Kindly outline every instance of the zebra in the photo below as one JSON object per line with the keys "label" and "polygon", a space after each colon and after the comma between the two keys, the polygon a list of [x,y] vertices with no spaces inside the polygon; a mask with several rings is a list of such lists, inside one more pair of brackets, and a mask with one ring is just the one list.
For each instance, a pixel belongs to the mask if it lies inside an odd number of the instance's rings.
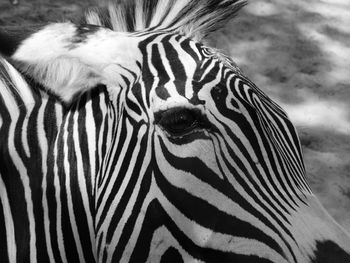
{"label": "zebra", "polygon": [[61,22],[17,30],[4,29],[0,31],[0,196],[0,255],[3,262],[299,262],[350,262],[350,236],[327,213],[312,192],[306,180],[301,148],[297,133],[285,112],[244,75],[232,59],[221,52],[204,44],[207,35],[220,28],[247,3],[240,0],[156,0],[109,1],[108,7],[89,10],[81,23]]}

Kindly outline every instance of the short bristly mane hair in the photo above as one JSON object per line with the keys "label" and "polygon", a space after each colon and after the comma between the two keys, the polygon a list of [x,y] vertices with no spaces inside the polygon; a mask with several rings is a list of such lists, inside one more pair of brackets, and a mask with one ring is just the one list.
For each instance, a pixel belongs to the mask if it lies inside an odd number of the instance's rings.
{"label": "short bristly mane hair", "polygon": [[246,0],[108,0],[105,7],[97,8],[89,10],[85,15],[86,23],[104,26],[118,32],[133,32],[149,30],[167,30],[184,35],[192,39],[199,41],[206,37],[209,33],[221,28],[225,22],[235,16],[238,10],[246,4]]}

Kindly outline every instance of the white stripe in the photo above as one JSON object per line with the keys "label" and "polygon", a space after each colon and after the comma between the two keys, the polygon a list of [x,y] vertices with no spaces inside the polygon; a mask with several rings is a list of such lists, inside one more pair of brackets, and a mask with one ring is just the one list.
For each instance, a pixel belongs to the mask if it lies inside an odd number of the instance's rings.
{"label": "white stripe", "polygon": [[50,222],[48,212],[49,214],[47,195],[47,161],[48,145],[46,135],[44,129],[44,113],[47,102],[47,100],[43,100],[43,103],[38,113],[37,123],[38,131],[38,138],[39,146],[41,150],[43,179],[42,181],[43,197],[42,201],[44,220],[45,238],[47,249],[48,254],[50,262],[55,262],[53,254],[51,241],[50,230]]}
{"label": "white stripe", "polygon": [[[140,193],[139,192],[141,185],[142,180],[147,168],[148,168],[151,157],[151,153],[152,133],[148,133],[147,151],[144,156],[143,164],[139,172],[139,176],[134,188],[133,192],[127,205],[119,222],[118,223],[117,227],[114,231],[113,237],[110,244],[109,252],[114,252],[115,248],[118,243],[120,237],[126,223],[131,214],[135,204],[137,198]],[[145,125],[140,128],[138,135],[138,140],[137,146],[134,150],[126,175],[121,187],[112,203],[117,203],[123,194],[125,189],[129,182],[131,176],[134,171],[134,164],[136,163],[138,155],[141,149],[140,148],[141,141],[145,135],[146,129]],[[129,249],[129,244],[137,240],[130,239],[125,249],[120,262],[129,262],[131,254],[132,249]],[[111,262],[113,253],[109,253],[109,258],[107,261]],[[111,208],[109,212],[111,215],[116,212]],[[110,232],[114,229],[109,229]],[[108,219],[112,217],[107,216]],[[131,246],[134,247],[134,244]],[[108,225],[110,225],[110,221]]]}
{"label": "white stripe", "polygon": [[[156,194],[157,198],[160,202],[171,218],[183,233],[193,242],[198,246],[203,247],[208,247],[219,251],[228,252],[244,255],[253,255],[271,260],[272,262],[279,263],[288,263],[287,260],[278,253],[265,244],[253,239],[249,239],[242,237],[237,237],[217,232],[215,232],[211,229],[206,228],[189,219],[182,213],[170,202],[167,199],[158,187],[155,189],[158,190]],[[223,211],[233,216],[240,210],[234,209],[233,212]],[[220,209],[221,205],[215,205]],[[231,208],[238,205],[228,206]],[[248,217],[252,219],[252,216]],[[248,218],[247,216],[242,218]]]}
{"label": "white stripe", "polygon": [[[182,248],[176,239],[165,226],[161,226],[156,230],[154,232],[150,244],[150,252],[147,260],[145,261],[148,263],[153,263],[160,262],[162,256],[166,251],[169,247],[175,248],[181,255],[183,262],[199,263],[204,262],[194,258]],[[146,210],[149,203],[148,199],[145,203],[143,209]],[[136,224],[141,226],[141,222]],[[154,182],[151,183],[154,184]]]}
{"label": "white stripe", "polygon": [[[228,214],[252,225],[260,229],[279,243],[284,251],[288,251],[280,237],[273,231],[269,228],[258,218],[244,210],[241,206],[219,192],[206,183],[200,180],[191,174],[183,171],[177,170],[169,164],[163,155],[159,144],[159,140],[155,140],[155,145],[156,159],[159,167],[163,174],[172,185],[185,190],[192,195],[207,201],[210,204],[220,210]],[[235,178],[229,178],[232,185],[239,193],[245,199],[254,201],[234,179]],[[268,213],[259,207],[256,207],[258,211],[262,213],[270,222],[275,222]],[[284,231],[275,223],[278,233],[284,233]],[[237,170],[244,179],[244,175],[237,167]],[[234,163],[233,160],[227,160],[231,163]],[[284,238],[289,239],[285,234]],[[225,157],[228,154],[227,151]]]}
{"label": "white stripe", "polygon": [[[156,229],[153,235],[152,240],[150,244],[150,252],[148,258],[146,262],[151,263],[160,261],[161,257],[168,247],[172,246],[178,250],[183,258],[184,262],[201,262],[196,260],[189,254],[184,250],[178,242],[164,226]],[[129,239],[129,241],[124,250],[123,257],[121,258],[121,262],[130,262],[130,257],[132,252],[135,248],[136,243],[139,237],[140,232],[143,226],[143,222],[145,218],[146,212],[151,201],[155,199],[159,192],[158,186],[156,185],[153,174],[150,188],[149,192],[145,198],[139,214],[134,226],[133,231]]]}
{"label": "white stripe", "polygon": [[[174,40],[177,36],[178,35],[174,35],[170,40],[170,44],[172,44],[173,48],[177,51],[178,55],[178,59],[180,60],[186,74],[186,76],[183,76],[183,81],[185,81],[185,97],[190,100],[193,96],[194,91],[192,81],[194,80],[194,76],[197,66],[197,64],[193,57],[181,47],[181,43],[186,40],[188,40],[187,38],[183,38],[179,41]],[[161,57],[165,58],[165,55]]]}
{"label": "white stripe", "polygon": [[[88,153],[82,153],[82,149],[80,148],[80,144],[78,126],[78,114],[74,114],[74,123],[75,123],[73,132],[74,142],[74,150],[76,154],[77,162],[76,166],[77,168],[77,179],[85,212],[87,217],[86,217],[88,224],[91,245],[96,261],[95,248],[95,237],[93,220],[93,216],[90,207],[89,197],[93,193],[89,193],[86,187],[87,186],[86,177],[84,170],[82,161],[83,159],[82,154],[87,154],[91,157],[95,151],[94,144],[95,141],[88,141]],[[85,132],[86,130],[87,134],[89,130],[95,131],[95,127],[94,122],[90,120],[86,126]],[[81,249],[78,253],[83,253],[83,252],[81,246],[79,234],[77,232],[77,237],[79,241],[79,249]],[[93,178],[95,171],[91,169],[91,178],[92,176],[91,182],[94,182]],[[92,159],[94,160],[90,160],[90,164],[94,164],[96,160]],[[88,102],[90,105],[86,105],[86,107],[91,106],[91,100]],[[88,120],[86,114],[86,122]],[[73,216],[75,220],[75,217],[73,212]],[[82,258],[84,259],[83,254]]]}
{"label": "white stripe", "polygon": [[[109,156],[108,157],[109,161],[108,166],[105,173],[109,176],[110,171],[118,171],[120,168],[122,164],[123,158],[118,158],[117,164],[113,167],[112,168],[113,158],[115,158],[115,153],[118,147],[118,144],[122,142],[116,140],[115,144]],[[104,195],[101,202],[99,207],[97,208],[96,221],[96,222],[100,219],[101,215],[102,212],[105,206],[106,202],[109,197],[108,195]],[[120,156],[125,156],[130,142],[130,140],[132,133],[127,133],[125,139],[123,143],[122,149],[120,153]],[[105,192],[110,192],[113,187],[113,184],[110,184],[106,185],[107,179],[109,178],[105,177],[102,183],[99,187],[98,192],[103,191],[105,188]],[[116,135],[115,133],[116,138],[120,138],[120,134],[123,127],[122,125],[118,125],[118,129]],[[117,173],[113,172],[112,177],[111,179],[110,177],[110,182],[114,182],[116,179]],[[99,192],[96,199],[100,199]],[[128,121],[126,125],[130,125]]]}
{"label": "white stripe", "polygon": [[29,254],[29,258],[30,262],[36,262],[36,243],[35,222],[34,217],[33,204],[31,190],[29,178],[27,170],[23,162],[18,154],[15,149],[14,141],[14,137],[16,128],[16,122],[19,117],[19,113],[16,102],[12,96],[7,92],[2,93],[4,100],[5,106],[8,110],[12,120],[9,129],[9,133],[8,144],[9,154],[11,158],[16,165],[16,167],[20,175],[20,179],[22,183],[24,189],[24,193],[26,205],[29,224],[29,229],[30,241],[29,245],[30,249]]}
{"label": "white stripe", "polygon": [[[55,155],[54,156],[54,187],[56,191],[55,193],[57,209],[56,212],[56,217],[57,223],[56,221],[57,239],[58,247],[60,254],[61,260],[64,262],[68,262],[66,254],[64,245],[64,241],[62,229],[62,207],[60,194],[61,190],[58,173],[58,168],[57,164],[58,156],[58,142],[56,138],[56,140],[54,150]],[[57,137],[58,139],[61,134],[62,134],[60,130]]]}
{"label": "white stripe", "polygon": [[[70,181],[71,174],[70,173],[71,163],[69,159],[69,151],[71,151],[74,149],[70,149],[68,143],[68,137],[69,133],[67,127],[71,116],[67,116],[65,124],[64,134],[63,138],[64,144],[63,152],[64,150],[64,163],[65,183],[65,187],[67,194],[66,199],[67,197],[67,202],[70,224],[72,230],[80,262],[84,262],[84,257],[79,234],[73,206],[74,201],[72,195]],[[77,114],[74,114],[73,119],[74,117],[74,123],[77,123]],[[75,133],[72,141],[76,141],[80,138],[76,138]],[[80,150],[79,148],[74,150],[74,152],[79,152]],[[78,169],[82,167],[77,167]],[[74,163],[71,165],[75,165]],[[78,170],[78,174],[80,173]],[[78,155],[77,160],[78,162]]]}
{"label": "white stripe", "polygon": [[96,147],[96,127],[93,115],[92,102],[91,98],[91,94],[89,94],[87,103],[85,105],[86,115],[85,120],[85,124],[86,130],[85,128],[87,138],[88,146],[89,151],[88,151],[90,163],[89,162],[91,175],[92,192],[87,194],[94,196],[94,190],[95,180],[94,175],[96,175],[96,165],[95,160],[97,150]]}
{"label": "white stripe", "polygon": [[[8,198],[8,196],[6,188],[2,179],[2,175],[0,173],[0,200],[2,204],[5,222],[6,235],[7,239],[7,250],[9,263],[15,263],[17,262],[16,255],[17,251],[15,237],[14,223]],[[6,263],[6,259],[3,258],[2,261],[3,259]]]}
{"label": "white stripe", "polygon": [[[139,131],[138,141],[132,155],[128,169],[124,177],[120,187],[117,192],[112,201],[105,218],[103,218],[103,223],[101,227],[100,231],[106,230],[106,232],[113,231],[109,227],[117,206],[129,182],[134,168],[133,164],[137,163],[136,162],[136,158],[139,154],[141,142],[140,141],[144,135],[145,131],[145,126],[142,126]],[[106,262],[110,262],[113,254],[114,248],[117,244],[118,241],[115,240],[115,234],[118,233],[117,239],[119,239],[121,230],[126,222],[126,220],[121,219],[114,233],[112,241],[108,248],[109,253]],[[98,213],[97,220],[101,221],[101,213],[105,208],[106,204],[106,200],[109,196],[109,194],[112,190],[114,186],[113,183],[110,183],[107,188],[105,194],[103,198],[103,202],[99,208]],[[115,182],[116,178],[119,174],[118,173],[123,163],[123,158],[119,158],[117,163],[114,169],[114,172],[110,181],[111,182]],[[120,156],[125,156],[127,150],[130,150],[129,147],[132,132],[127,132],[128,136],[125,140]],[[126,216],[127,217],[131,214],[132,206],[131,208],[127,206],[122,217]],[[129,122],[126,122],[127,130],[132,130],[133,128]],[[104,244],[106,241],[104,235]],[[102,253],[103,249],[99,252]]]}
{"label": "white stripe", "polygon": [[24,105],[19,105],[19,107],[25,107],[27,112],[27,114],[23,122],[22,131],[22,145],[27,157],[30,157],[30,151],[28,143],[27,128],[28,123],[29,119],[29,114],[31,113],[35,103],[31,89],[23,78],[18,72],[16,69],[14,69],[10,64],[8,67],[8,72],[11,76],[11,79],[15,88],[15,89],[19,94],[24,103],[22,104]]}

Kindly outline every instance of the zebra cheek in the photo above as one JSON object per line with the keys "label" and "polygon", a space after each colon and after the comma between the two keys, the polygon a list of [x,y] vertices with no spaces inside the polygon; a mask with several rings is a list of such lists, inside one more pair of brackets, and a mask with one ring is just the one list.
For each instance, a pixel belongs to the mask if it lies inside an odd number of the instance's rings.
{"label": "zebra cheek", "polygon": [[[157,138],[155,141],[155,157],[157,168],[159,172],[158,176],[160,176],[174,187],[179,188],[195,187],[198,182],[203,181],[211,180],[215,178],[218,179],[223,176],[218,168],[219,166],[217,162],[216,153],[214,144],[207,135],[201,133],[191,135],[192,139],[188,138],[182,140],[170,141],[163,137]],[[187,140],[187,144],[183,142]]]}

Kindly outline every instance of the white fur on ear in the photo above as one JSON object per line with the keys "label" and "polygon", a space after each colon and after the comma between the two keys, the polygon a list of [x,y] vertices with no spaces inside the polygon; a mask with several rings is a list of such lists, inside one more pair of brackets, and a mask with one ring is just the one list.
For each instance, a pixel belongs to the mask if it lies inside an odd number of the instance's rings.
{"label": "white fur on ear", "polygon": [[58,58],[33,65],[28,65],[25,71],[38,81],[45,87],[53,93],[60,97],[65,103],[70,103],[75,96],[79,93],[81,94],[103,82],[101,77],[98,73],[94,73],[94,69],[82,63],[78,58],[66,57],[63,56]]}
{"label": "white fur on ear", "polygon": [[40,83],[51,92],[61,98],[64,102],[69,103],[79,94],[83,93],[99,84],[104,84],[108,86],[118,86],[122,75],[129,70],[133,71],[138,70],[136,62],[142,59],[137,47],[139,40],[127,33],[118,33],[105,28],[88,25],[84,25],[79,27],[71,23],[57,23],[46,26],[22,41],[11,57],[17,63],[21,70]]}

